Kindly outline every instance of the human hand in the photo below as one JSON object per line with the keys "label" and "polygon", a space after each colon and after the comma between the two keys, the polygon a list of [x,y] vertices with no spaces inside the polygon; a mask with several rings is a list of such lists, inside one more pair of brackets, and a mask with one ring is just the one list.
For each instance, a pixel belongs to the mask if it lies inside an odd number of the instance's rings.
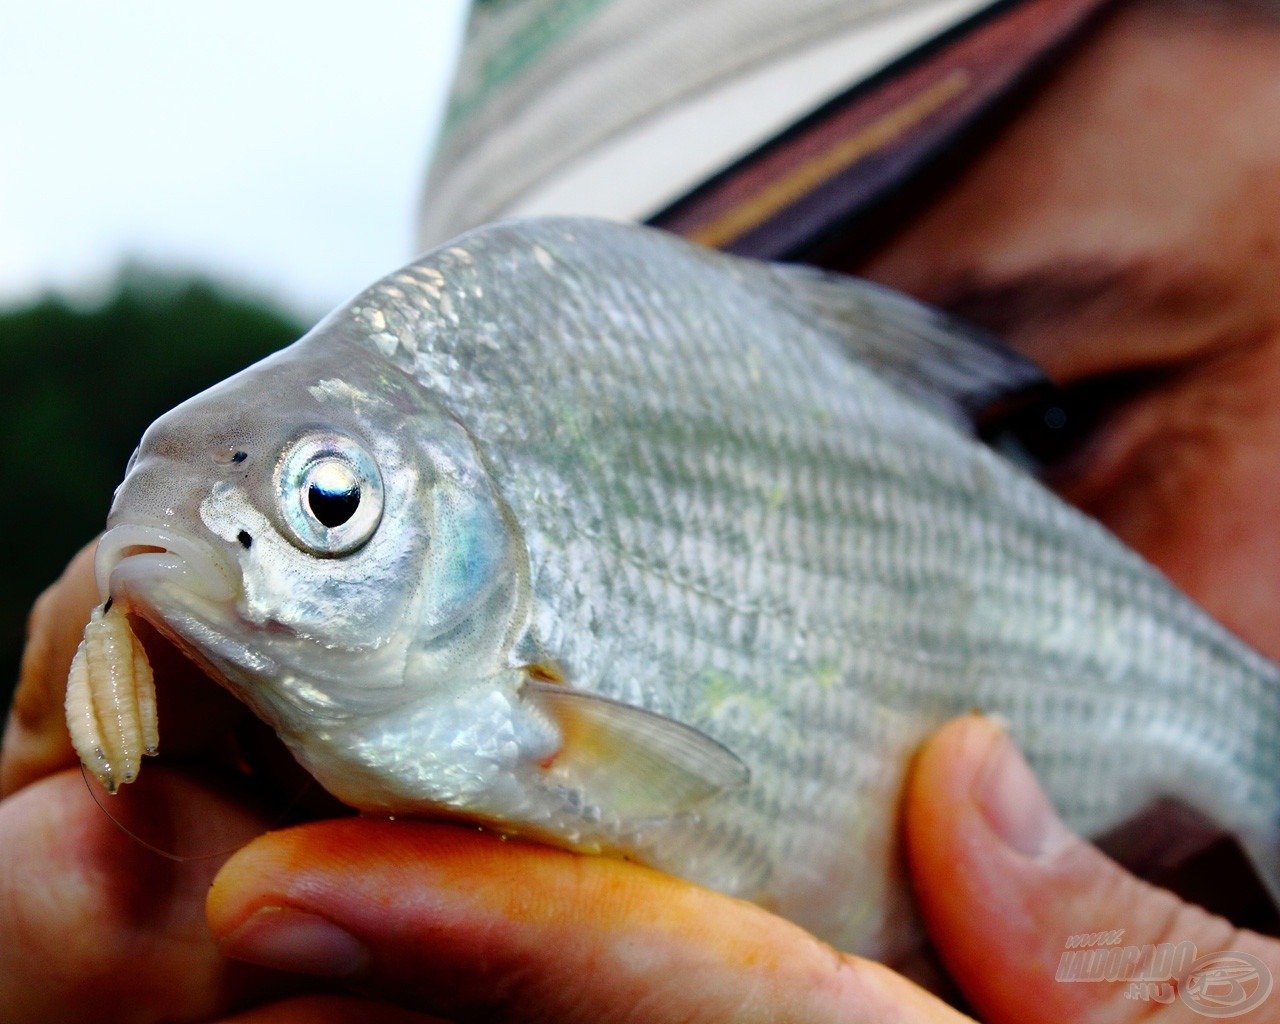
{"label": "human hand", "polygon": [[[973,715],[950,723],[930,740],[918,756],[906,800],[904,820],[908,858],[919,906],[934,944],[966,998],[984,1020],[999,1022],[1146,1021],[1154,1022],[1198,1019],[1177,997],[1167,1006],[1134,991],[1128,982],[1057,981],[1056,975],[1070,936],[1122,931],[1116,946],[1140,949],[1149,944],[1192,942],[1201,955],[1234,951],[1258,957],[1274,977],[1280,977],[1280,942],[1240,928],[1135,877],[1064,827],[1007,735],[990,720]],[[1244,1020],[1280,1022],[1280,996],[1277,992]]]}
{"label": "human hand", "polygon": [[[786,922],[752,906],[622,862],[500,840],[489,834],[434,823],[345,821],[317,823],[259,838],[233,857],[215,881],[208,903],[210,924],[227,954],[284,969],[341,977],[446,1017],[534,1021],[693,1020],[704,1021],[957,1021],[961,1016],[881,966],[833,951]],[[904,807],[907,848],[921,908],[937,948],[965,996],[986,1020],[1001,1022],[1187,1020],[1188,1005],[1135,998],[1127,982],[1059,982],[1054,976],[1069,935],[1120,929],[1124,946],[1191,941],[1200,953],[1235,951],[1255,955],[1273,972],[1280,972],[1280,943],[1244,931],[1133,877],[1065,829],[1006,735],[989,720],[974,715],[949,724],[920,753]],[[1280,998],[1252,1018],[1280,1020]]]}
{"label": "human hand", "polygon": [[[244,712],[161,645],[151,645],[161,706],[163,763],[148,762],[139,779],[115,797],[94,796],[79,769],[66,732],[62,705],[68,667],[91,609],[99,600],[92,574],[92,543],[74,559],[60,580],[43,595],[33,611],[20,682],[0,750],[0,994],[0,1020],[17,1024],[29,1021],[203,1021],[223,1019],[240,1024],[283,1024],[287,1022],[394,1022],[422,1020],[422,1016],[346,997],[313,993],[316,984],[232,962],[221,956],[205,922],[204,901],[211,881],[230,851],[262,832],[280,815],[217,768],[224,757],[210,738],[224,736]],[[177,861],[156,855],[115,822],[163,850],[189,855]],[[224,1016],[244,1006],[257,1008],[240,1016]]]}
{"label": "human hand", "polygon": [[[0,807],[0,941],[11,953],[0,967],[0,1014],[8,1021],[99,1018],[107,1004],[114,1019],[236,1020],[243,1024],[301,1020],[413,1020],[422,1018],[383,1001],[463,1020],[478,1016],[516,1020],[962,1020],[959,1014],[883,966],[834,952],[796,927],[755,907],[622,861],[579,856],[454,825],[363,820],[320,821],[253,839],[218,872],[219,858],[173,864],[156,858],[109,822],[75,770],[59,772],[58,748],[29,702],[9,731],[1,763],[9,797]],[[1068,935],[1124,928],[1124,944],[1191,940],[1201,952],[1249,952],[1280,971],[1280,943],[1245,933],[1127,875],[1060,825],[1009,742],[992,722],[972,715],[948,726],[920,753],[905,803],[906,842],[921,907],[939,951],[967,998],[990,1021],[1133,1019],[1148,1015],[1154,1004],[1125,998],[1125,983],[1057,983],[1054,973]],[[148,764],[150,794],[136,782],[109,806],[132,827],[161,827],[171,847],[223,850],[266,827],[252,806],[182,772]],[[75,563],[35,616],[32,650],[46,649],[24,672],[24,687],[58,688],[77,637],[96,595],[84,582],[85,563]],[[1187,1013],[1176,1001],[1158,1014]]]}
{"label": "human hand", "polygon": [[[175,862],[160,858],[117,827],[97,803],[76,767],[63,722],[62,702],[69,663],[97,596],[88,547],[39,601],[33,615],[21,682],[0,755],[0,892],[0,947],[0,1018],[11,1022],[103,1018],[124,1021],[230,1019],[243,1024],[293,1021],[392,1021],[424,1019],[363,996],[468,1014],[497,1003],[513,1017],[564,1016],[606,1020],[632,1013],[657,1021],[680,1012],[706,1019],[832,1015],[852,998],[868,1021],[910,1009],[918,1020],[960,1020],[959,1015],[884,967],[840,956],[796,927],[759,909],[634,865],[502,840],[470,828],[417,822],[325,821],[285,831],[247,848],[210,899],[212,934],[205,922],[205,894],[225,855]],[[157,677],[163,760],[184,754],[176,766],[147,762],[137,781],[103,802],[118,821],[164,850],[225,851],[262,832],[271,819],[248,798],[192,769],[218,763],[217,749],[201,735],[226,732],[240,712],[156,644],[148,645]],[[292,911],[263,910],[274,904],[301,907],[309,880],[324,899],[310,909],[355,927],[328,903],[347,892],[344,914],[366,915],[356,945]],[[288,880],[288,901],[260,886]],[[222,955],[265,961],[265,970]],[[360,996],[324,993],[338,984]]]}

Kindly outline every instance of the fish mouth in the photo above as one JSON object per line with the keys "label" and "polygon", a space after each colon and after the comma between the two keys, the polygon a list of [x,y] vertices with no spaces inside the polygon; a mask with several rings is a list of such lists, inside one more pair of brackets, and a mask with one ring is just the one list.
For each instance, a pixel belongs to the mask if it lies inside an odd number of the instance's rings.
{"label": "fish mouth", "polygon": [[249,643],[244,636],[246,626],[236,611],[236,603],[243,593],[242,573],[233,559],[208,542],[161,524],[131,524],[116,526],[102,535],[95,556],[95,576],[102,599],[121,600],[128,611],[147,621],[209,675],[228,686],[238,674],[266,675],[278,670],[275,661]]}
{"label": "fish mouth", "polygon": [[234,600],[241,590],[241,573],[229,557],[207,542],[164,526],[145,524],[125,524],[110,529],[100,538],[95,557],[95,576],[100,595],[104,600],[121,594],[140,595],[160,587],[172,588],[215,605],[225,605]]}

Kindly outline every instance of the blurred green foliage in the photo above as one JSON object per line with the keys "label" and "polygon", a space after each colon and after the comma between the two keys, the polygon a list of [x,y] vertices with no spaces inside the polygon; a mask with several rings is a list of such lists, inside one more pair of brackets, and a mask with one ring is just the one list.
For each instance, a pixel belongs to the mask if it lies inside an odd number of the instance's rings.
{"label": "blurred green foliage", "polygon": [[132,268],[122,273],[113,296],[95,308],[82,308],[52,296],[28,306],[0,312],[0,367],[8,443],[0,447],[0,472],[6,485],[0,507],[0,532],[6,552],[0,590],[0,705],[6,708],[17,674],[27,614],[33,600],[59,573],[78,548],[102,529],[113,491],[142,432],[152,420],[181,401],[300,336],[303,326],[279,311],[201,280],[172,278]]}

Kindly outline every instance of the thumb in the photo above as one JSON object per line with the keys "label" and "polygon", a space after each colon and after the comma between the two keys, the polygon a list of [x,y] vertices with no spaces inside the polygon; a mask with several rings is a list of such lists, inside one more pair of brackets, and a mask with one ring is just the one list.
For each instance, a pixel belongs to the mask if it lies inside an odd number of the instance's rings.
{"label": "thumb", "polygon": [[[989,719],[970,716],[947,725],[920,753],[910,784],[906,808],[906,841],[911,871],[927,927],[951,973],[979,1013],[992,1022],[1186,1020],[1193,1009],[1207,1016],[1233,1016],[1268,1001],[1273,976],[1280,973],[1280,943],[1247,931],[1136,878],[1065,828],[1007,735]],[[1255,1019],[1280,1019],[1279,995]]]}
{"label": "thumb", "polygon": [[839,954],[791,924],[756,907],[615,858],[578,855],[452,825],[413,821],[342,820],[312,823],[261,837],[238,852],[219,873],[207,901],[208,921],[225,955],[267,967],[327,977],[372,998],[382,998],[453,1019],[578,1022],[646,1021],[855,1022],[960,1022],[959,1014],[881,965]]}
{"label": "thumb", "polygon": [[0,748],[0,796],[6,796],[54,772],[78,763],[66,726],[63,704],[70,664],[92,609],[100,600],[92,569],[97,538],[78,551],[59,579],[41,594],[31,612],[18,682]]}

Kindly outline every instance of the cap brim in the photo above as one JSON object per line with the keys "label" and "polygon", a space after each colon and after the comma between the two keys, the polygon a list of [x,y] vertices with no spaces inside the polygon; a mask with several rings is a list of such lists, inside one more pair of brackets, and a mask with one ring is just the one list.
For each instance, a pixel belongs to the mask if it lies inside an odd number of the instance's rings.
{"label": "cap brim", "polygon": [[873,248],[880,238],[920,206],[922,200],[913,185],[945,186],[945,176],[936,173],[943,164],[953,173],[963,164],[962,158],[1029,95],[1034,81],[1104,6],[1108,0],[1008,0],[967,19],[825,103],[647,219],[650,224],[673,231],[700,243],[755,258],[833,263]]}

